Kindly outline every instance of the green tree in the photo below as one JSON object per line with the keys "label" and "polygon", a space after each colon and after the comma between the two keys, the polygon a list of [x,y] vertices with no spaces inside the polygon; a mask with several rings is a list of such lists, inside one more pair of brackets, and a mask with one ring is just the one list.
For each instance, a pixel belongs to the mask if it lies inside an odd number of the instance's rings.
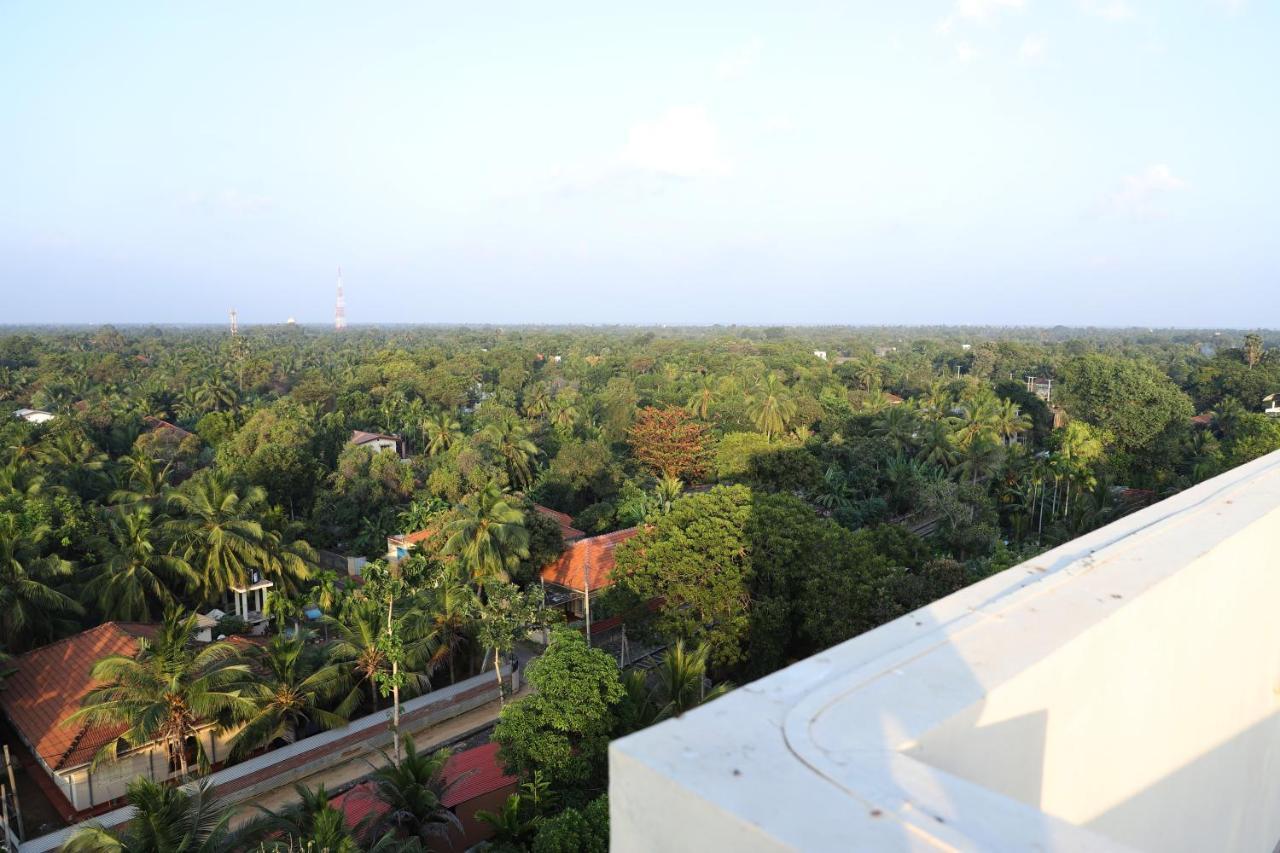
{"label": "green tree", "polygon": [[125,797],[132,810],[132,817],[118,828],[109,829],[95,823],[80,825],[61,849],[66,853],[229,853],[244,849],[245,840],[228,828],[234,809],[225,806],[214,796],[212,783],[208,780],[199,781],[191,791],[140,778],[129,783]]}
{"label": "green tree", "polygon": [[532,845],[532,853],[606,853],[609,849],[609,810],[607,796],[603,795],[593,800],[583,809],[569,808],[542,823]]}
{"label": "green tree", "polygon": [[748,398],[748,407],[756,427],[770,439],[785,432],[796,411],[796,405],[786,387],[777,374],[771,372],[759,381]]}
{"label": "green tree", "polygon": [[375,817],[363,828],[366,839],[387,832],[394,832],[397,836],[418,840],[424,844],[435,838],[446,836],[451,829],[461,830],[461,822],[442,802],[452,783],[446,783],[442,772],[451,752],[444,748],[433,753],[419,753],[412,738],[405,736],[401,742],[402,758],[396,763],[384,754],[389,764],[376,770],[372,776],[375,796],[389,807],[384,814]]}
{"label": "green tree", "polygon": [[[265,647],[254,647],[246,657],[255,674],[254,682],[244,692],[253,705],[253,711],[231,741],[232,758],[241,759],[256,749],[269,747],[277,742],[294,743],[308,725],[328,729],[344,725],[359,705],[360,695],[339,665],[323,663],[314,649],[309,649],[302,636],[291,638],[278,634]],[[330,711],[328,705],[334,700],[338,700]]]}
{"label": "green tree", "polygon": [[165,552],[158,540],[157,529],[153,526],[151,507],[141,504],[136,508],[108,518],[107,535],[94,541],[94,549],[103,555],[102,561],[90,568],[90,573],[82,588],[81,598],[85,604],[94,605],[107,619],[150,622],[166,609],[177,606],[179,595],[199,587],[201,579],[182,558]]}
{"label": "green tree", "polygon": [[603,785],[608,741],[616,722],[615,710],[624,693],[615,661],[608,653],[588,647],[581,633],[563,626],[554,631],[546,651],[528,666],[527,677],[534,690],[528,695],[504,707],[492,736],[500,745],[499,757],[509,769],[527,778],[540,770],[553,788],[589,789]]}
{"label": "green tree", "polygon": [[251,486],[240,493],[225,476],[209,471],[197,476],[169,495],[168,505],[177,515],[165,525],[177,547],[177,553],[199,574],[206,599],[223,594],[233,585],[247,583],[252,568],[263,567],[270,561],[263,525],[258,518],[265,507],[266,493],[261,487]]}
{"label": "green tree", "polygon": [[195,648],[193,640],[197,627],[195,614],[183,616],[179,610],[168,611],[154,638],[140,638],[136,655],[116,654],[104,658],[92,665],[92,676],[100,684],[89,691],[82,701],[82,708],[68,718],[94,724],[127,726],[118,739],[104,746],[95,760],[114,757],[121,743],[133,749],[155,741],[165,745],[172,764],[177,766],[184,777],[188,774],[189,762],[185,743],[194,739],[198,766],[206,770],[211,763],[196,728],[213,720],[224,728],[249,716],[254,708],[245,688],[251,672],[230,643],[220,641]]}
{"label": "green tree", "polygon": [[422,428],[427,437],[427,454],[433,457],[445,452],[463,439],[460,422],[449,412],[442,411],[424,420]]}
{"label": "green tree", "polygon": [[1057,395],[1070,413],[1112,433],[1121,450],[1132,451],[1147,446],[1170,424],[1186,424],[1194,412],[1190,400],[1155,364],[1145,360],[1090,354],[1069,361],[1063,366],[1061,388]]}
{"label": "green tree", "polygon": [[490,481],[483,490],[466,498],[458,516],[448,527],[448,537],[443,550],[443,554],[455,556],[460,560],[474,582],[480,584],[493,580],[507,580],[522,558],[528,558],[528,535],[524,525],[524,512],[513,505],[494,482]]}
{"label": "green tree", "polygon": [[526,635],[537,622],[542,603],[540,595],[532,591],[523,593],[514,583],[491,582],[484,587],[484,602],[478,610],[475,626],[478,643],[491,651],[501,706],[503,702],[503,685],[500,666],[502,656],[512,652],[518,640]]}
{"label": "green tree", "polygon": [[642,602],[661,597],[663,603],[657,617],[657,628],[663,636],[707,645],[712,662],[729,665],[741,660],[749,623],[751,558],[743,530],[751,514],[752,492],[744,486],[719,486],[705,493],[690,495],[672,505],[672,510],[617,547],[614,580]]}
{"label": "green tree", "polygon": [[79,604],[55,588],[56,582],[71,575],[71,565],[57,556],[40,554],[39,547],[49,538],[50,527],[43,523],[24,530],[13,515],[0,514],[0,642],[16,651],[25,650],[57,635],[59,631],[74,624],[72,618],[83,611]]}

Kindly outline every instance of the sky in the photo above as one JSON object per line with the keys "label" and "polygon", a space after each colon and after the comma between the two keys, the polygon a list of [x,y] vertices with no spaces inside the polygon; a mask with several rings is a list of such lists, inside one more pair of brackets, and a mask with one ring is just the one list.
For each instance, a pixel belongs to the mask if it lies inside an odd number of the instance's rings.
{"label": "sky", "polygon": [[1280,3],[1275,0],[940,0],[767,3],[546,3],[121,3],[6,2],[0,14],[0,323],[222,323],[233,306],[242,323],[332,323],[337,267],[342,267],[350,323],[971,324],[1235,327],[1280,326],[1280,50]]}

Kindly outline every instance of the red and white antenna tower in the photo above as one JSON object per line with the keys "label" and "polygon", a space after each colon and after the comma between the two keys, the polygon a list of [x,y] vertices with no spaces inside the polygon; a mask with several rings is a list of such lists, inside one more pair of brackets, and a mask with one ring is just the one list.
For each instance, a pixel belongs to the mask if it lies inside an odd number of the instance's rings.
{"label": "red and white antenna tower", "polygon": [[229,313],[230,323],[230,334],[235,337],[238,334],[237,317],[237,312],[235,308],[232,308]]}
{"label": "red and white antenna tower", "polygon": [[346,311],[343,287],[341,268],[338,268],[337,291],[334,326],[336,330],[340,331],[345,329],[347,325],[346,318]]}

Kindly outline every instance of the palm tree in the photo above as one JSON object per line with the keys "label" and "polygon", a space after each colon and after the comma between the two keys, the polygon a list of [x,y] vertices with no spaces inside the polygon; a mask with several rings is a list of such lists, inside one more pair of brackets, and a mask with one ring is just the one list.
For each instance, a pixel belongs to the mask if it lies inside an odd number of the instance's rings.
{"label": "palm tree", "polygon": [[[385,611],[379,602],[360,596],[349,601],[340,619],[326,617],[325,622],[335,635],[329,650],[330,660],[342,671],[354,691],[367,686],[371,710],[378,707],[378,676],[390,671],[390,664],[380,642],[387,629]],[[411,696],[429,688],[428,676],[433,666],[434,638],[420,610],[410,607],[398,607],[400,613],[393,621],[392,634],[400,640],[404,655],[400,664],[409,679],[402,691]]]}
{"label": "palm tree", "polygon": [[91,568],[91,575],[82,588],[81,599],[86,604],[94,604],[107,619],[149,622],[158,614],[178,603],[175,591],[184,592],[198,587],[201,579],[182,558],[163,551],[158,543],[150,506],[140,505],[135,509],[108,518],[108,535],[95,540],[94,549],[103,555],[102,561]]}
{"label": "palm tree", "polygon": [[504,802],[497,812],[482,809],[475,811],[475,818],[492,829],[491,847],[500,850],[528,850],[541,822],[541,814],[531,814],[525,798],[519,793],[512,793]]}
{"label": "palm tree", "polygon": [[552,398],[547,387],[543,382],[535,385],[524,396],[524,411],[529,417],[540,418],[546,416],[551,410]]}
{"label": "palm tree", "polygon": [[1010,400],[1001,400],[993,416],[992,425],[995,432],[1006,444],[1015,441],[1020,434],[1031,429],[1032,425],[1030,417],[1021,412],[1019,405]]}
{"label": "palm tree", "polygon": [[168,505],[180,514],[165,526],[173,536],[179,552],[200,576],[206,597],[212,597],[236,584],[243,584],[249,579],[251,567],[265,567],[270,561],[263,525],[254,517],[266,504],[266,492],[256,485],[240,494],[226,477],[211,471],[197,476],[169,496]]}
{"label": "palm tree", "polygon": [[931,420],[922,425],[918,435],[919,450],[916,457],[921,463],[947,469],[951,468],[957,460],[957,452],[954,445],[950,428],[944,420]]}
{"label": "palm tree", "polygon": [[104,746],[94,761],[112,758],[121,742],[132,748],[159,741],[166,747],[172,765],[176,765],[184,778],[189,772],[187,741],[194,741],[198,767],[207,768],[211,762],[197,733],[199,726],[212,721],[224,728],[249,717],[256,709],[245,685],[253,676],[230,642],[216,642],[196,648],[192,640],[197,629],[196,614],[184,615],[176,609],[168,611],[154,638],[139,638],[137,655],[114,654],[93,663],[92,676],[99,684],[82,699],[82,707],[68,718],[96,725],[126,725],[120,737]]}
{"label": "palm tree", "polygon": [[66,853],[225,853],[245,849],[245,838],[227,828],[234,809],[226,807],[214,796],[211,780],[202,780],[190,791],[139,777],[128,784],[126,798],[133,810],[133,816],[118,828],[108,829],[98,824],[85,824],[76,830],[61,849]]}
{"label": "palm tree", "polygon": [[872,424],[871,434],[889,439],[898,451],[905,451],[914,445],[920,425],[913,408],[903,405],[886,407]]}
{"label": "palm tree", "polygon": [[427,592],[425,609],[429,624],[427,629],[435,639],[436,648],[431,660],[433,669],[448,661],[450,684],[457,681],[456,662],[466,646],[469,636],[469,628],[474,620],[479,603],[473,587],[454,572],[446,572],[437,586]]}
{"label": "palm tree", "polygon": [[796,404],[790,398],[786,388],[776,373],[770,373],[757,383],[754,391],[747,399],[755,425],[770,439],[785,432],[788,424],[796,412]]}
{"label": "palm tree", "polygon": [[576,395],[563,392],[554,398],[551,415],[551,420],[554,427],[563,434],[570,434],[582,416],[576,405]]}
{"label": "palm tree", "polygon": [[141,504],[152,506],[159,504],[169,490],[173,464],[160,462],[144,454],[134,454],[120,460],[123,485],[111,493],[110,498],[111,502],[117,504]]}
{"label": "palm tree", "polygon": [[710,374],[702,374],[699,378],[694,390],[686,403],[685,408],[702,420],[708,420],[712,408],[718,401],[719,396],[718,381]]}
{"label": "palm tree", "polygon": [[658,681],[657,694],[663,702],[660,707],[659,719],[680,715],[694,707],[728,692],[728,684],[718,684],[708,691],[705,685],[709,649],[705,646],[699,646],[687,651],[682,640],[678,640],[668,649],[656,671]]}
{"label": "palm tree", "polygon": [[992,475],[999,469],[1004,457],[1004,448],[999,441],[988,435],[979,435],[963,448],[962,455],[957,470],[960,474],[969,476],[973,483]]}
{"label": "palm tree", "polygon": [[21,530],[13,514],[0,514],[0,642],[15,650],[24,650],[56,635],[60,629],[73,625],[71,618],[83,612],[81,606],[71,598],[53,588],[52,583],[71,574],[71,564],[55,555],[42,556],[38,550],[50,533],[49,525],[38,525],[28,530]]}
{"label": "palm tree", "polygon": [[[328,729],[343,725],[350,719],[360,702],[359,690],[336,664],[322,664],[300,635],[291,639],[279,634],[266,646],[253,649],[247,659],[257,676],[247,694],[255,706],[252,714],[231,741],[231,755],[238,759],[259,748],[268,747],[276,742],[293,743],[307,725]],[[334,699],[340,699],[331,711],[325,704]]]}
{"label": "palm tree", "polygon": [[521,559],[529,558],[528,533],[524,524],[524,513],[510,502],[492,479],[481,491],[465,498],[459,517],[448,526],[449,536],[443,550],[444,555],[456,555],[475,583],[479,584],[496,579],[506,580]]}
{"label": "palm tree", "polygon": [[526,487],[532,478],[531,464],[540,452],[539,448],[529,437],[528,429],[516,418],[510,417],[488,425],[481,434],[493,448],[506,467],[510,483],[517,488]]}
{"label": "palm tree", "polygon": [[428,438],[427,449],[427,454],[434,457],[448,450],[463,437],[460,424],[448,411],[441,411],[435,415],[427,417],[424,421],[423,428]]}
{"label": "palm tree", "polygon": [[684,491],[684,484],[678,477],[664,476],[657,483],[654,490],[663,514],[669,513],[674,503]]}
{"label": "palm tree", "polygon": [[388,765],[378,769],[372,776],[374,787],[372,795],[390,807],[384,814],[374,817],[363,827],[366,838],[389,831],[425,842],[435,836],[445,836],[451,828],[461,830],[461,822],[443,803],[444,796],[454,783],[446,783],[442,772],[451,753],[447,748],[431,753],[418,753],[411,737],[403,736],[404,754],[397,767],[384,752]]}

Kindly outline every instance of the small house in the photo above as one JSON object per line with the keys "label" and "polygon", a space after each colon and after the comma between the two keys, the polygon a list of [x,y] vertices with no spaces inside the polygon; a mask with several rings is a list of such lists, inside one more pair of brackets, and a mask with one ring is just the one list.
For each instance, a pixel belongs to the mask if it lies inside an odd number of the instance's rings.
{"label": "small house", "polygon": [[557,522],[560,526],[562,538],[566,543],[574,542],[585,537],[585,532],[572,527],[573,520],[570,515],[538,504],[534,504],[535,511]]}
{"label": "small house", "polygon": [[360,430],[354,430],[349,440],[349,444],[365,448],[373,452],[391,451],[402,459],[407,457],[406,443],[400,435],[369,432]]}
{"label": "small house", "polygon": [[563,610],[570,619],[585,619],[589,625],[591,602],[598,594],[613,584],[612,574],[615,564],[615,550],[618,545],[636,535],[640,528],[631,528],[610,533],[581,539],[569,545],[556,561],[544,568],[540,574],[547,605]]}
{"label": "small house", "polygon": [[13,417],[21,419],[29,423],[39,424],[43,424],[55,419],[56,415],[47,411],[28,408],[21,408],[13,411]]}

